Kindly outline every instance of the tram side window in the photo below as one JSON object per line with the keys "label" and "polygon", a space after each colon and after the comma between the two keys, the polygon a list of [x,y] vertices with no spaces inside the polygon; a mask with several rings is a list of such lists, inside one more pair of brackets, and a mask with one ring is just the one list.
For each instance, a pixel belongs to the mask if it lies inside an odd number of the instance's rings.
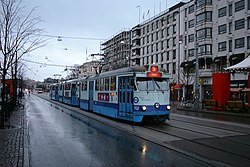
{"label": "tram side window", "polygon": [[109,91],[109,78],[105,78],[105,91]]}
{"label": "tram side window", "polygon": [[70,90],[70,84],[65,84],[65,90]]}
{"label": "tram side window", "polygon": [[87,81],[83,81],[82,84],[82,91],[87,91]]}
{"label": "tram side window", "polygon": [[100,79],[100,91],[104,91],[104,79]]}
{"label": "tram side window", "polygon": [[110,85],[110,89],[111,91],[116,90],[116,77],[111,77]]}
{"label": "tram side window", "polygon": [[95,90],[98,91],[99,91],[100,80],[98,79],[96,80],[95,81]]}
{"label": "tram side window", "polygon": [[62,85],[60,85],[59,89],[62,90]]}

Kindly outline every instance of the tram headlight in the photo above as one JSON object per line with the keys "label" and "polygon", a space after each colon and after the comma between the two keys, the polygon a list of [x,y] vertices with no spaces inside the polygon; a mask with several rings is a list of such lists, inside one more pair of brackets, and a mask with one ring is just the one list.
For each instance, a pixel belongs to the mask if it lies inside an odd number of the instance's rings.
{"label": "tram headlight", "polygon": [[146,106],[142,106],[142,110],[145,111],[146,111],[147,107]]}
{"label": "tram headlight", "polygon": [[171,108],[171,106],[169,105],[165,108],[168,110],[172,109]]}
{"label": "tram headlight", "polygon": [[156,109],[159,109],[160,107],[160,105],[157,101],[154,105]]}

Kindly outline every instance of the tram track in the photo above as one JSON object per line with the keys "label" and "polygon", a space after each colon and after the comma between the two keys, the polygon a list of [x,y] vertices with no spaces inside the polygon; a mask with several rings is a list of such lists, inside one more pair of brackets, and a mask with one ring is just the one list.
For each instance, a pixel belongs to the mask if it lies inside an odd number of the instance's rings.
{"label": "tram track", "polygon": [[[248,125],[241,124],[242,125],[238,126],[239,124],[237,123],[230,123],[232,122],[228,123],[229,122],[218,123],[218,121],[211,120],[210,119],[208,123],[206,123],[208,122],[203,120],[209,120],[208,119],[201,120],[200,118],[197,123],[192,120],[187,120],[179,119],[175,117],[176,118],[171,118],[171,120],[175,121],[179,121],[188,123],[202,126],[208,126],[212,128],[219,128],[217,127],[221,124],[223,124],[224,127],[226,127],[226,128],[222,128],[220,127],[221,130],[227,130],[227,131],[229,130],[233,132],[241,133],[245,133],[250,134],[249,127],[250,129],[250,126]],[[211,122],[216,124],[217,125],[216,127],[213,123],[212,125]],[[233,127],[234,129],[231,128]],[[195,120],[197,121],[197,119]],[[245,128],[247,129],[244,129]],[[235,129],[237,130],[234,130]]]}
{"label": "tram track", "polygon": [[[199,118],[198,121],[189,120],[183,119],[183,121],[181,117],[173,117],[169,123],[157,125],[150,126],[146,125],[137,125],[139,124],[126,125],[132,129],[131,133],[126,129],[120,127],[116,127],[116,124],[120,122],[113,121],[116,123],[113,125],[109,125],[118,129],[126,131],[136,136],[162,146],[168,149],[183,155],[183,156],[191,158],[204,163],[210,166],[231,166],[231,164],[225,161],[220,161],[216,159],[209,159],[200,155],[199,155],[194,152],[190,152],[187,150],[177,147],[179,141],[183,143],[184,142],[190,145],[203,148],[201,150],[210,150],[207,152],[214,152],[231,157],[234,159],[238,159],[242,161],[249,161],[249,157],[240,155],[236,153],[207,144],[205,141],[205,143],[201,142],[205,140],[216,139],[222,142],[226,141],[235,142],[235,140],[229,140],[227,137],[239,135],[249,135],[249,133],[242,133],[247,131],[247,125],[244,130],[240,130],[240,127],[235,129],[231,132],[236,134],[226,135],[221,137],[217,135],[211,134],[207,132],[201,132],[194,129],[190,130],[190,127],[184,127],[176,126],[175,124],[185,123],[191,126],[197,126],[215,129],[218,129],[222,131],[229,131],[231,126],[232,125],[226,124],[227,128],[223,127],[219,128],[220,123],[215,125],[212,123],[208,124],[208,122],[204,123],[201,123]],[[144,131],[146,130],[151,131],[159,136],[165,135],[171,136],[174,138],[178,138],[177,140],[173,139],[168,141],[158,141],[152,140],[154,137],[151,138],[147,136],[142,136],[138,131]],[[191,134],[189,136],[181,135],[182,131],[187,134]],[[69,109],[69,107],[63,106],[59,105],[65,109]],[[50,100],[43,98],[45,101],[51,102]],[[244,144],[246,143],[236,142],[238,144]],[[192,136],[192,135],[197,136],[197,138]],[[103,122],[106,124],[108,123]],[[176,145],[177,142],[177,146]]]}
{"label": "tram track", "polygon": [[[195,145],[204,149],[204,148],[208,150],[213,150],[217,152],[222,152],[220,153],[227,155],[231,155],[228,157],[232,157],[236,159],[240,159],[243,161],[249,161],[249,155],[243,153],[239,154],[232,149],[232,150],[226,148],[220,147],[216,147],[216,143],[215,145],[211,144],[208,142],[202,142],[208,140],[215,141],[215,140],[220,142],[221,143],[233,143],[236,145],[241,146],[238,148],[243,148],[244,146],[249,147],[249,144],[242,142],[237,142],[237,140],[232,140],[228,137],[240,136],[240,135],[249,137],[249,133],[242,133],[242,131],[237,131],[235,130],[232,132],[236,134],[234,135],[230,135],[222,137],[209,133],[196,131],[195,129],[191,130],[190,128],[181,127],[173,125],[172,126],[170,122],[165,124],[154,126],[145,126],[143,127],[158,132],[161,134],[175,136],[173,137],[179,138],[184,141],[190,145]],[[175,124],[177,124],[181,122],[187,123],[187,122],[191,125],[203,127],[216,129],[220,131],[229,131],[229,129],[223,128],[218,128],[218,126],[214,126],[212,125],[210,126],[198,123],[187,121],[175,120],[174,118]],[[204,135],[204,137],[195,139],[193,138],[186,137],[183,135],[178,135],[178,133],[171,133],[174,131],[186,131],[189,133]],[[172,145],[171,142],[164,142],[167,144]]]}
{"label": "tram track", "polygon": [[[227,128],[221,128],[220,126],[220,130],[229,131],[235,133],[239,133],[239,137],[241,135],[243,136],[250,135],[250,129],[249,131],[250,127],[250,126],[248,126],[249,128],[246,128],[248,127],[244,125],[240,125],[244,127],[241,127],[239,126],[238,130],[234,130],[229,127]],[[202,127],[211,128],[216,128],[217,130],[218,126],[214,126],[213,124],[208,125],[203,123],[204,124],[200,123],[197,123],[189,121],[184,121],[177,119],[171,119],[177,122],[180,121],[178,122],[183,122],[193,125],[197,125]],[[244,144],[250,146],[250,143],[243,142],[236,140],[232,140],[224,138],[224,140],[226,140],[236,142],[240,144]],[[177,128],[184,129],[191,131],[197,132],[198,131],[187,129],[189,128],[183,128],[176,126],[167,124],[169,125],[169,126]],[[212,135],[207,133],[201,132],[198,133],[202,133],[206,135],[210,135],[211,137],[220,138],[220,139],[222,138],[215,135]],[[234,127],[235,129],[235,126]]]}

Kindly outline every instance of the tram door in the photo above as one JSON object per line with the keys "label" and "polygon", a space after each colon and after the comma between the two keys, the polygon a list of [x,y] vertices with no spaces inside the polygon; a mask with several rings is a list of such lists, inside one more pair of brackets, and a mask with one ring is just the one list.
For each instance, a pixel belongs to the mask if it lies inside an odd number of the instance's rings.
{"label": "tram door", "polygon": [[94,94],[93,96],[94,90],[93,92],[94,88],[94,81],[89,81],[89,102],[88,106],[89,106],[88,110],[93,111],[93,105],[94,103],[93,98]]}
{"label": "tram door", "polygon": [[133,88],[134,82],[133,77],[120,77],[118,82],[119,86],[119,93],[118,97],[119,103],[119,111],[118,116],[125,117],[131,117],[133,106]]}

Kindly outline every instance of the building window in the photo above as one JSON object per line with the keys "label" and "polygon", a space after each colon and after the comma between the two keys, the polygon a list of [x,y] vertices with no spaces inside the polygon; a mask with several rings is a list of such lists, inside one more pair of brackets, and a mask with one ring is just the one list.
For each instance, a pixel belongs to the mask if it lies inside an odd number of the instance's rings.
{"label": "building window", "polygon": [[187,36],[185,36],[184,39],[184,44],[187,45]]}
{"label": "building window", "polygon": [[235,30],[237,30],[245,28],[245,19],[243,18],[244,19],[236,20],[235,23]]}
{"label": "building window", "polygon": [[176,63],[174,61],[173,66],[172,73],[175,74],[176,72]]}
{"label": "building window", "polygon": [[229,40],[229,52],[232,52],[232,40]]}
{"label": "building window", "polygon": [[173,59],[176,59],[176,50],[173,50]]}
{"label": "building window", "polygon": [[173,34],[177,33],[176,32],[176,25],[177,24],[173,25]]}
{"label": "building window", "polygon": [[247,39],[247,49],[250,49],[250,36],[248,36]]}
{"label": "building window", "polygon": [[169,64],[170,63],[166,64],[166,69],[168,73],[169,71]]}
{"label": "building window", "polygon": [[237,12],[241,10],[245,9],[245,0],[241,0],[235,3],[235,12]]}
{"label": "building window", "polygon": [[167,19],[167,24],[171,23],[170,22],[170,16],[168,14]]}
{"label": "building window", "polygon": [[218,17],[222,17],[227,15],[227,7],[222,7],[224,8],[220,8],[218,13]]}
{"label": "building window", "polygon": [[250,29],[250,17],[248,17],[247,20],[247,29]]}
{"label": "building window", "polygon": [[188,42],[194,42],[194,34],[192,34],[188,36]]}
{"label": "building window", "polygon": [[193,57],[194,55],[194,53],[195,49],[189,49],[188,52],[188,57]]}
{"label": "building window", "polygon": [[173,15],[173,21],[177,21],[176,20],[178,13],[179,12],[174,12]]}
{"label": "building window", "polygon": [[223,34],[227,32],[227,28],[226,24],[219,26],[218,29],[218,34]]}
{"label": "building window", "polygon": [[196,1],[197,5],[197,8],[201,8],[208,5],[212,5],[212,0],[198,0]]}
{"label": "building window", "polygon": [[226,49],[226,41],[224,42],[218,43],[218,49],[219,53],[221,51],[226,51],[227,47]]}
{"label": "building window", "polygon": [[244,37],[242,38],[235,39],[235,46],[236,50],[238,48],[243,48],[244,46]]}
{"label": "building window", "polygon": [[203,44],[205,45],[200,45],[198,48],[198,53],[199,57],[201,55],[212,55],[212,45],[208,44]]}
{"label": "building window", "polygon": [[212,12],[208,11],[210,12],[204,12],[198,15],[197,14],[196,24],[201,24],[207,22],[211,22],[212,20]]}
{"label": "building window", "polygon": [[184,50],[184,59],[187,59],[187,50]]}
{"label": "building window", "polygon": [[232,22],[229,22],[229,34],[232,34],[232,31],[233,27]]}
{"label": "building window", "polygon": [[190,5],[192,6],[189,6],[188,11],[189,15],[190,14],[194,12],[194,5]]}
{"label": "building window", "polygon": [[168,50],[166,53],[166,60],[169,60],[169,56],[170,54]]}
{"label": "building window", "polygon": [[212,28],[203,28],[205,29],[198,30],[197,33],[197,39],[212,38]]}
{"label": "building window", "polygon": [[167,30],[167,36],[169,36],[170,27],[168,27]]}
{"label": "building window", "polygon": [[176,37],[173,37],[173,46],[176,46]]}
{"label": "building window", "polygon": [[230,16],[232,16],[233,11],[232,4],[230,4],[228,9],[229,15]]}
{"label": "building window", "polygon": [[190,20],[188,23],[188,27],[190,28],[194,27],[194,19]]}
{"label": "building window", "polygon": [[169,43],[170,39],[167,39],[167,48],[169,48]]}

